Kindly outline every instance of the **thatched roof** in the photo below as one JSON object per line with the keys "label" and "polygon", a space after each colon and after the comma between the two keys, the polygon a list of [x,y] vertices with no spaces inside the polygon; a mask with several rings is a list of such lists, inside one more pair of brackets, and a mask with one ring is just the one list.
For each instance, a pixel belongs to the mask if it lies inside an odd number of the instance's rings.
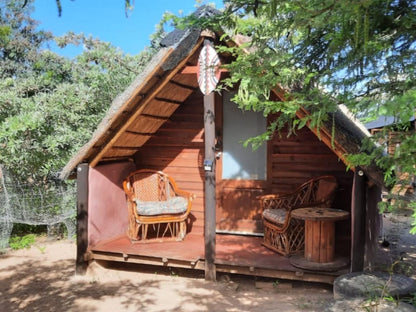
{"label": "thatched roof", "polygon": [[[132,157],[173,113],[198,87],[198,83],[194,75],[182,74],[181,70],[187,66],[197,66],[197,51],[202,47],[203,40],[200,29],[191,29],[181,30],[177,29],[168,34],[161,42],[161,49],[151,60],[140,75],[135,79],[127,89],[114,99],[106,115],[97,128],[92,137],[67,164],[63,169],[60,176],[63,179],[67,178],[79,163],[87,162],[94,166],[101,161],[128,159]],[[219,12],[208,6],[202,6],[193,14],[198,17],[205,17]]]}
{"label": "thatched roof", "polygon": [[190,94],[198,88],[198,83],[193,75],[181,75],[180,69],[185,66],[188,60],[187,56],[195,54],[193,49],[200,47],[199,31],[193,31],[185,34],[179,45],[162,48],[152,59],[144,70],[125,91],[115,98],[110,107],[107,114],[97,128],[92,137],[66,165],[61,174],[61,178],[66,178],[79,163],[88,162],[93,166],[102,160],[114,160],[131,157],[158,129],[171,115],[181,103],[185,101]]}
{"label": "thatched roof", "polygon": [[[161,42],[162,48],[152,59],[141,74],[136,78],[126,90],[114,99],[106,115],[94,133],[90,141],[81,148],[66,165],[61,172],[61,178],[67,178],[80,163],[88,163],[93,167],[100,162],[132,159],[134,154],[152,137],[160,127],[189,96],[198,89],[198,83],[196,77],[185,73],[185,68],[196,67],[199,53],[203,43],[203,37],[199,29],[187,30],[176,30],[171,33]],[[336,128],[334,141],[332,137],[332,125],[323,126],[319,132],[311,129],[326,144],[346,163],[346,155],[358,152],[363,138],[370,134],[358,120],[353,118],[345,107],[341,106],[334,116]],[[202,7],[194,13],[198,16],[213,14],[219,12],[209,7]],[[297,116],[301,117],[308,113],[301,110]],[[380,182],[379,174],[373,174],[374,178]]]}

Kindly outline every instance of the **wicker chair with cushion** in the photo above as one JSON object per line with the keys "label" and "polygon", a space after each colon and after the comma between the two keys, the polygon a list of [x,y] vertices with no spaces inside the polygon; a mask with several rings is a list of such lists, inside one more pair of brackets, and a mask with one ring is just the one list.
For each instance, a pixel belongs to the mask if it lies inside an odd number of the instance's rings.
{"label": "wicker chair with cushion", "polygon": [[337,186],[336,178],[332,176],[320,176],[309,180],[297,188],[294,192],[286,194],[278,194],[264,195],[259,197],[261,206],[264,226],[264,238],[263,245],[266,247],[286,256],[296,253],[304,249],[304,221],[291,218],[291,211],[298,208],[305,207],[331,207]]}
{"label": "wicker chair with cushion", "polygon": [[178,188],[173,178],[160,171],[144,169],[131,173],[124,181],[122,185],[127,196],[127,203],[129,219],[129,224],[128,235],[131,240],[144,242],[150,239],[158,239],[159,241],[170,240],[184,240],[186,233],[186,221],[191,210],[194,195]]}

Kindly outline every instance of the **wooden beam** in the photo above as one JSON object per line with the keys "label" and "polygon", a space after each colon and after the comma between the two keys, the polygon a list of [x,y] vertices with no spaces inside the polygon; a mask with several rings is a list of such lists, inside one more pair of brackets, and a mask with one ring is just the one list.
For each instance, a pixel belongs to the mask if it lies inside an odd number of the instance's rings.
{"label": "wooden beam", "polygon": [[85,256],[88,261],[98,260],[109,261],[114,261],[126,263],[130,263],[150,265],[181,268],[203,270],[203,261],[197,259],[190,261],[185,260],[169,259],[157,257],[142,256],[133,254],[125,254],[114,252],[103,252],[91,251]]}
{"label": "wooden beam", "polygon": [[353,187],[352,190],[351,223],[351,272],[362,271],[364,268],[365,244],[366,230],[365,232],[366,222],[366,178],[363,171],[359,168],[354,173]]}
{"label": "wooden beam", "polygon": [[304,281],[311,282],[317,282],[321,283],[332,284],[337,276],[333,275],[323,274],[319,272],[305,272],[301,270],[293,272],[294,271],[289,271],[251,267],[236,265],[216,264],[216,268],[218,272],[224,272],[234,274],[239,274],[246,275],[267,277],[279,279],[292,280]]}
{"label": "wooden beam", "polygon": [[179,107],[182,103],[182,102],[170,99],[165,98],[155,97],[155,100],[162,102],[166,102],[172,104],[177,104]]}
{"label": "wooden beam", "polygon": [[112,149],[119,150],[135,151],[136,151],[140,148],[136,146],[113,146]]}
{"label": "wooden beam", "polygon": [[104,155],[118,139],[122,134],[134,121],[142,112],[146,106],[164,87],[179,71],[199,48],[203,41],[201,38],[199,41],[190,52],[176,67],[176,68],[169,73],[164,77],[162,82],[157,85],[148,95],[142,102],[136,110],[126,121],[114,135],[105,145],[97,155],[93,159],[90,164],[91,167],[95,167],[96,165]]}
{"label": "wooden beam", "polygon": [[[351,170],[355,171],[355,168],[347,161],[346,156],[348,154],[344,147],[335,140],[332,140],[332,135],[330,131],[325,127],[321,127],[319,130],[315,127],[311,127],[308,121],[307,125],[310,130],[319,138],[324,142],[324,144],[334,151],[338,158],[342,160],[345,165],[350,167]],[[279,89],[275,88],[271,91],[282,101],[286,101],[286,99],[282,88],[280,86]],[[308,111],[302,108],[296,112],[296,116],[300,119],[305,117],[310,114]]]}
{"label": "wooden beam", "polygon": [[[180,73],[183,74],[197,74],[198,72],[198,66],[185,66]],[[228,69],[224,68],[219,68],[220,73],[225,73],[229,72]]]}
{"label": "wooden beam", "polygon": [[189,85],[178,82],[174,80],[171,80],[171,83],[181,88],[193,91],[198,90],[198,87],[196,87]]}
{"label": "wooden beam", "polygon": [[[140,132],[136,131],[126,130],[125,133],[128,133],[133,135],[142,136],[151,136],[155,134],[155,132]],[[115,147],[114,145],[113,148]]]}
{"label": "wooden beam", "polygon": [[130,154],[130,156],[126,155],[127,156],[119,156],[109,157],[105,157],[100,161],[104,162],[108,162],[106,163],[112,162],[125,161],[134,162],[134,160]]}
{"label": "wooden beam", "polygon": [[76,267],[76,274],[85,275],[87,267],[88,264],[84,257],[86,254],[88,246],[88,197],[89,189],[88,184],[89,168],[88,164],[82,163],[77,168],[77,229],[76,233],[77,235],[77,244]]}
{"label": "wooden beam", "polygon": [[381,199],[381,191],[380,187],[375,184],[371,185],[373,186],[367,188],[367,194],[366,217],[366,225],[365,223],[366,235],[365,239],[366,249],[365,247],[366,253],[364,259],[365,268],[369,268],[371,272],[375,267],[377,259],[377,252],[382,220],[382,216],[379,211],[378,204]]}
{"label": "wooden beam", "polygon": [[180,73],[183,74],[197,74],[198,70],[198,67],[196,66],[188,66],[184,67]]}
{"label": "wooden beam", "polygon": [[210,171],[205,170],[205,248],[205,279],[208,280],[215,281],[216,279],[215,259],[216,255],[216,194],[215,159],[215,95],[212,91],[210,94],[204,96],[204,119],[205,141],[205,160],[212,163],[212,170]]}
{"label": "wooden beam", "polygon": [[[325,127],[320,127],[319,130],[315,127],[311,127],[308,121],[307,125],[310,130],[329,148],[336,154],[338,158],[342,160],[344,164],[348,167],[349,166],[351,170],[355,171],[355,168],[347,161],[346,156],[348,153],[346,149],[336,140],[332,140],[332,135],[330,131]],[[309,112],[302,108],[295,113],[299,119],[303,118],[310,114]]]}
{"label": "wooden beam", "polygon": [[143,117],[145,117],[151,119],[165,121],[169,119],[169,117],[164,117],[148,114],[144,114],[144,113],[140,115]]}

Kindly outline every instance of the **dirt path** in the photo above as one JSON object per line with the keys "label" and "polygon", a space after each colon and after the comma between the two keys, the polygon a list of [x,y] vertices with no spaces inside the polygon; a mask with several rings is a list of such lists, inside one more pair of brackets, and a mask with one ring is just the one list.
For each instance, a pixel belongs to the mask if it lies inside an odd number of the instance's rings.
{"label": "dirt path", "polygon": [[[74,272],[76,247],[74,243],[63,241],[49,242],[41,239],[36,245],[29,249],[8,252],[0,256],[0,311],[109,311],[113,312],[120,311],[197,311],[247,311],[254,312],[277,311],[331,311],[334,304],[331,286],[313,283],[281,282],[276,285],[272,280],[256,279],[252,277],[230,276],[220,276],[218,283],[204,281],[202,272],[191,274],[187,271],[169,270],[162,271],[158,268],[152,267],[138,272],[107,269],[97,264],[91,265],[87,276],[75,276]],[[415,262],[416,258],[416,237],[408,234],[409,227],[408,218],[387,218],[385,232],[391,246],[380,250],[386,262],[400,255],[406,259]]]}
{"label": "dirt path", "polygon": [[149,269],[139,273],[113,269],[109,270],[95,264],[91,266],[87,276],[74,276],[75,244],[63,241],[53,242],[41,241],[30,249],[11,251],[0,257],[0,310],[5,311],[82,311],[214,311],[276,311],[277,306],[282,311],[322,311],[324,305],[332,299],[331,286],[325,285],[294,283],[283,283],[275,287],[271,281],[257,281],[257,289],[255,279],[233,276],[229,279],[223,276],[217,283],[206,282],[201,276],[185,277],[180,275],[186,273],[181,271],[157,272],[158,268]]}

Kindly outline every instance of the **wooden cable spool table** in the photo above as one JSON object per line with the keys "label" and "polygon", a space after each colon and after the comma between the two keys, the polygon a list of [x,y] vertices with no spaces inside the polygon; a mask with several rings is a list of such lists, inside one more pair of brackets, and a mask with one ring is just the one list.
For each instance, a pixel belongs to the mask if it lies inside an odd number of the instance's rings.
{"label": "wooden cable spool table", "polygon": [[293,256],[290,262],[295,266],[307,269],[326,270],[335,270],[349,263],[348,259],[344,258],[335,258],[335,221],[344,220],[349,217],[349,212],[339,209],[327,208],[310,207],[292,210],[291,214],[292,218],[304,220],[305,222],[305,248],[304,255],[300,256]]}

